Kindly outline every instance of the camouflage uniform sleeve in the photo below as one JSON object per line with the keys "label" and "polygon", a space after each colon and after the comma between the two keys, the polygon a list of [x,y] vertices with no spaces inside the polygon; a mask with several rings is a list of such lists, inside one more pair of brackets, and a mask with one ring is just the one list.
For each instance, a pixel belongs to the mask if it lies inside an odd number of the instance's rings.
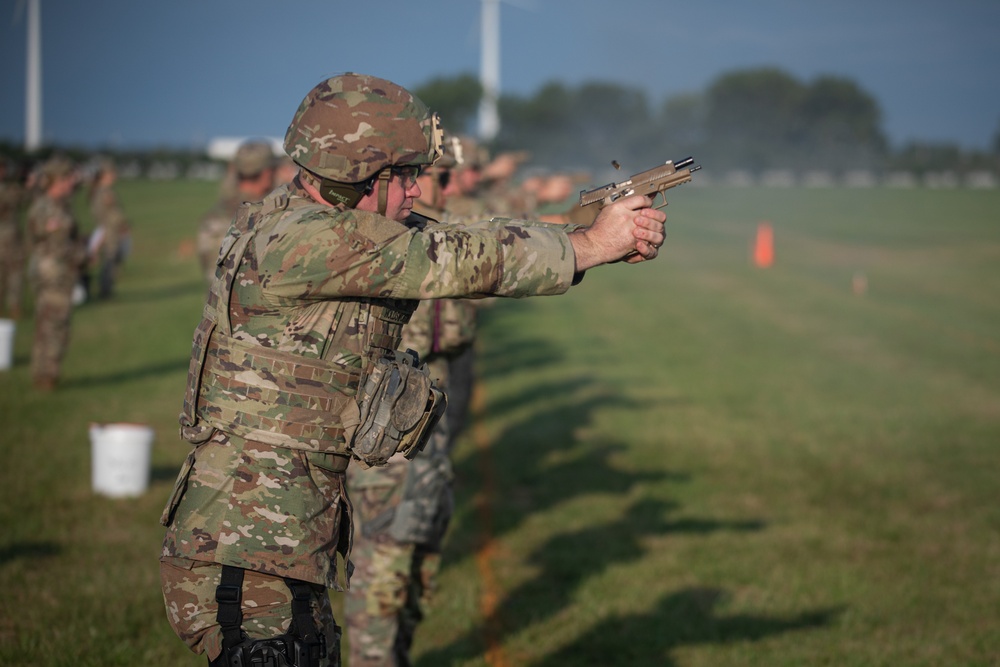
{"label": "camouflage uniform sleeve", "polygon": [[436,224],[419,231],[369,212],[349,211],[332,214],[321,210],[306,216],[291,217],[258,234],[258,269],[262,283],[272,295],[294,298],[379,297],[418,299],[495,295],[515,297],[564,293],[574,280],[575,257],[564,227],[557,225],[532,226],[501,219],[469,226]]}
{"label": "camouflage uniform sleeve", "polygon": [[575,256],[565,229],[556,226],[498,218],[468,226],[443,224],[430,225],[421,233],[410,235],[402,274],[393,287],[392,296],[400,298],[428,298],[495,295],[513,297],[562,294],[574,283]]}

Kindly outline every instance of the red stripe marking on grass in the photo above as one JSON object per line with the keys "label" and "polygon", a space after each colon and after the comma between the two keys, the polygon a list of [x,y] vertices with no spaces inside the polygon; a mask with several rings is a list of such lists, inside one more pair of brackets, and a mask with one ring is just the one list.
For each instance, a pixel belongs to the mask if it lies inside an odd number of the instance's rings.
{"label": "red stripe marking on grass", "polygon": [[499,597],[499,588],[494,575],[492,561],[497,549],[493,534],[492,501],[495,496],[495,478],[491,455],[491,441],[484,422],[485,392],[481,382],[475,382],[471,402],[473,440],[478,451],[482,484],[475,500],[476,509],[480,527],[480,544],[476,556],[477,567],[482,583],[482,592],[480,598],[480,608],[484,621],[484,640],[486,647],[486,662],[493,667],[509,667],[508,662],[500,641],[501,633],[500,622],[496,614]]}

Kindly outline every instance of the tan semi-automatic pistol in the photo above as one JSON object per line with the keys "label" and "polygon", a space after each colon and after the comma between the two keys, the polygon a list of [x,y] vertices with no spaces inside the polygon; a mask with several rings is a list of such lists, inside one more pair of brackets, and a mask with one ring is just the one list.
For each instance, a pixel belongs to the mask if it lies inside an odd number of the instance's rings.
{"label": "tan semi-automatic pistol", "polygon": [[694,166],[694,157],[688,157],[676,162],[668,161],[663,165],[641,172],[620,183],[613,183],[590,190],[580,191],[580,207],[600,202],[602,207],[615,201],[620,198],[638,194],[655,198],[656,194],[663,194],[663,205],[654,208],[661,209],[667,205],[664,191],[692,180],[692,173],[701,169],[700,165]]}

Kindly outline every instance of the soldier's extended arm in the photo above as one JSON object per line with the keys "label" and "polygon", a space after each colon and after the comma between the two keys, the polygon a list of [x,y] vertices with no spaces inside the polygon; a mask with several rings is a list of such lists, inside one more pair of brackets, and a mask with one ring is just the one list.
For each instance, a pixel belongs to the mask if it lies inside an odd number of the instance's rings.
{"label": "soldier's extended arm", "polygon": [[688,157],[676,162],[668,161],[663,165],[635,174],[627,180],[619,183],[613,183],[580,193],[580,207],[600,202],[602,207],[624,197],[636,194],[655,198],[656,194],[664,195],[664,204],[658,208],[666,207],[665,191],[676,186],[691,181],[693,171],[701,169],[700,165],[695,166],[693,157]]}

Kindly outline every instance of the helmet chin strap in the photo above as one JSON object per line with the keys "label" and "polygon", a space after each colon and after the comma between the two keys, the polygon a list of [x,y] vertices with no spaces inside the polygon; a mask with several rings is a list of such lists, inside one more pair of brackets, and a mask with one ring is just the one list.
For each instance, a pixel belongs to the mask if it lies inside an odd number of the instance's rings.
{"label": "helmet chin strap", "polygon": [[381,171],[378,175],[379,188],[378,201],[378,211],[381,216],[386,216],[387,212],[387,200],[389,185],[389,181],[391,177],[391,170],[387,168]]}

